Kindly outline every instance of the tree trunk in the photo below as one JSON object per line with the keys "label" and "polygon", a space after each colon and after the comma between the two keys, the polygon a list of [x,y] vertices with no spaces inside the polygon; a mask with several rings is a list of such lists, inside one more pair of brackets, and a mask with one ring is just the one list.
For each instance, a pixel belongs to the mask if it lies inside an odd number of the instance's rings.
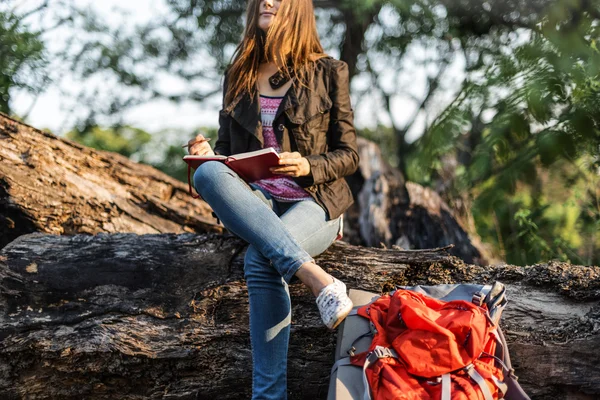
{"label": "tree trunk", "polygon": [[188,186],[147,165],[136,163],[119,154],[95,150],[39,130],[0,114],[0,248],[22,234],[34,232],[42,232],[56,234],[133,232],[139,234],[148,233],[221,232],[222,228],[217,225],[206,202],[191,197],[188,192]]}
{"label": "tree trunk", "polygon": [[391,167],[383,158],[377,145],[360,137],[358,141],[361,162],[358,171],[347,179],[352,189],[356,202],[346,213],[347,227],[345,231],[346,239],[349,243],[374,247],[388,247],[396,246],[406,249],[421,249],[441,247],[452,244],[451,254],[458,256],[466,262],[481,265],[488,264],[490,257],[476,236],[472,239],[454,215],[453,211],[436,192],[412,182],[407,182],[399,171]]}
{"label": "tree trunk", "polygon": [[[251,358],[248,328],[248,306],[242,266],[245,243],[227,234],[178,234],[110,234],[63,236],[39,234],[23,235],[0,251],[0,398],[5,399],[160,399],[249,399],[251,387]],[[501,320],[521,384],[534,399],[591,399],[600,396],[600,268],[553,263],[525,267],[469,265],[441,250],[413,251],[365,248],[337,242],[316,261],[351,288],[383,292],[400,285],[501,281],[507,285],[509,304]],[[288,384],[290,399],[325,399],[336,338],[321,323],[313,298],[301,284],[291,284],[293,309]]]}

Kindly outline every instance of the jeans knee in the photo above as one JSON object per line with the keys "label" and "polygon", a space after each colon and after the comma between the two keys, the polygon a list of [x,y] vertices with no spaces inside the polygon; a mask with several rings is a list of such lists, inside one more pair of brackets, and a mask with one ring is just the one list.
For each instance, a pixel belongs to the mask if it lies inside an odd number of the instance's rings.
{"label": "jeans knee", "polygon": [[217,176],[218,172],[224,168],[228,168],[222,163],[217,161],[208,161],[200,165],[195,171],[193,177],[194,186],[199,193],[202,188],[208,187],[212,184],[217,182]]}

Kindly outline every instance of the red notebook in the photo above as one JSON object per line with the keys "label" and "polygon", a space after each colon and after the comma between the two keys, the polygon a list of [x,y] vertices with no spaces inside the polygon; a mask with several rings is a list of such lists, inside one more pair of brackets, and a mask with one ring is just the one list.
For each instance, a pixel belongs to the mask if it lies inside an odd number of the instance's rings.
{"label": "red notebook", "polygon": [[188,182],[190,193],[194,199],[201,196],[193,194],[191,183],[191,168],[197,169],[202,163],[209,161],[219,161],[224,163],[247,182],[251,182],[275,176],[269,169],[279,165],[279,155],[273,147],[267,148],[251,152],[241,153],[230,156],[216,155],[206,156],[190,155],[186,155],[182,158],[188,165]]}

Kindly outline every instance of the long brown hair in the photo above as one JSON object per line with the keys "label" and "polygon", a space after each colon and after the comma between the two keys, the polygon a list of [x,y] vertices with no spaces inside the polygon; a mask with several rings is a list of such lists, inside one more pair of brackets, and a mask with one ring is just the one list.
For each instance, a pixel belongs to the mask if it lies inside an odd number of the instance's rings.
{"label": "long brown hair", "polygon": [[226,71],[227,81],[227,90],[224,100],[225,108],[240,94],[245,91],[254,96],[258,74],[258,67],[261,62],[274,62],[287,78],[291,78],[288,68],[292,69],[296,79],[294,85],[298,84],[308,87],[307,83],[313,78],[314,69],[311,65],[318,59],[327,56],[324,52],[318,36],[313,4],[312,0],[283,0],[278,10],[276,17],[266,33],[258,27],[258,22],[261,0],[248,0],[245,32],[242,40],[234,52],[233,61]]}

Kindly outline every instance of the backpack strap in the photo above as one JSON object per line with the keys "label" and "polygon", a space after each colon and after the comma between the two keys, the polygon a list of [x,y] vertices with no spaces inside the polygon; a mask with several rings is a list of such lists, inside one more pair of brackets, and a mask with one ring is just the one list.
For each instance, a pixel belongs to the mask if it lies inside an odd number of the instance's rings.
{"label": "backpack strap", "polygon": [[505,398],[513,400],[530,400],[529,396],[526,394],[518,382],[516,376],[509,374],[507,378],[505,378],[505,382],[507,386],[507,392]]}
{"label": "backpack strap", "polygon": [[484,379],[475,369],[473,364],[469,364],[468,366],[464,368],[467,374],[477,383],[481,390],[485,400],[493,400],[493,397],[489,388],[486,383]]}
{"label": "backpack strap", "polygon": [[507,368],[511,374],[514,374],[514,370],[513,370],[509,352],[506,340],[500,327],[501,326],[497,326],[494,333],[496,338],[502,349],[501,352],[501,357],[504,364]]}
{"label": "backpack strap", "polygon": [[371,396],[369,388],[369,383],[367,379],[366,372],[367,368],[372,364],[374,364],[378,359],[385,358],[393,358],[398,359],[399,357],[393,348],[384,347],[377,345],[372,351],[368,353],[365,363],[363,366],[363,382],[365,390],[364,393],[363,400],[371,400]]}
{"label": "backpack strap", "polygon": [[497,337],[502,347],[503,354],[503,361],[509,371],[505,375],[504,381],[507,386],[506,398],[513,400],[530,400],[529,396],[526,394],[518,382],[518,377],[514,374],[514,370],[512,366],[507,343],[500,326],[497,326]]}
{"label": "backpack strap", "polygon": [[333,375],[337,370],[340,366],[342,366],[353,365],[351,361],[350,357],[343,357],[345,358],[341,358],[336,362],[335,362],[331,370],[330,375]]}
{"label": "backpack strap", "polygon": [[486,297],[489,293],[492,288],[492,285],[484,285],[479,291],[473,294],[472,298],[472,302],[478,306],[482,306]]}
{"label": "backpack strap", "polygon": [[499,322],[502,313],[507,303],[505,286],[499,282],[494,282],[494,285],[483,285],[472,297],[472,302],[478,306],[482,307],[485,303],[487,307],[489,318],[492,323],[497,326]]}
{"label": "backpack strap", "polygon": [[372,332],[370,331],[369,331],[357,337],[352,343],[350,349],[346,352],[351,356],[355,356],[356,348],[354,345],[360,340],[368,336],[373,336]]}
{"label": "backpack strap", "polygon": [[451,378],[450,374],[443,374],[441,377],[441,400],[451,400]]}
{"label": "backpack strap", "polygon": [[493,382],[497,388],[503,395],[504,398],[504,394],[505,396],[508,390],[508,386],[507,383],[499,380],[496,376],[492,375],[491,378]]}

